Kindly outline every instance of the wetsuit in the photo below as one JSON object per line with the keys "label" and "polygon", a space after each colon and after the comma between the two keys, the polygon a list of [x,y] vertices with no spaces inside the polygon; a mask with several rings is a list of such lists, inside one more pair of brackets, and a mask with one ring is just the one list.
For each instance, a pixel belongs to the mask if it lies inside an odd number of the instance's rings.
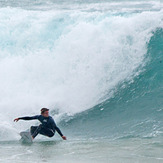
{"label": "wetsuit", "polygon": [[47,117],[45,117],[41,115],[35,115],[37,116],[27,117],[21,117],[18,119],[27,120],[33,120],[37,119],[42,123],[38,126],[31,126],[30,133],[31,131],[31,135],[33,136],[34,139],[38,134],[40,134],[50,137],[54,136],[56,130],[62,138],[63,134],[62,133],[60,130],[56,125],[55,122],[51,116]]}

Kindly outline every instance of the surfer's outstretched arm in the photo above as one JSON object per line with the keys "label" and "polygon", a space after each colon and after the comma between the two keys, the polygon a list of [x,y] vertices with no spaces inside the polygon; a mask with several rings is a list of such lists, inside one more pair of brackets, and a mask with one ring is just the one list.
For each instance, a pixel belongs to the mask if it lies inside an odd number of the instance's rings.
{"label": "surfer's outstretched arm", "polygon": [[39,116],[37,115],[36,116],[32,116],[30,117],[28,116],[24,117],[20,117],[13,120],[16,121],[16,122],[20,120],[31,120],[38,119]]}

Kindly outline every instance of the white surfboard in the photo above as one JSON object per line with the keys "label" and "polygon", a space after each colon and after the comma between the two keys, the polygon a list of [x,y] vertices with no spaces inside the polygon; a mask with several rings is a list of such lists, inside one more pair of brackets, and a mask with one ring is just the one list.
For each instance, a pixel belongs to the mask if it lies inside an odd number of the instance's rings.
{"label": "white surfboard", "polygon": [[32,137],[30,132],[25,131],[20,133],[22,143],[23,142],[28,143],[32,143],[33,141]]}

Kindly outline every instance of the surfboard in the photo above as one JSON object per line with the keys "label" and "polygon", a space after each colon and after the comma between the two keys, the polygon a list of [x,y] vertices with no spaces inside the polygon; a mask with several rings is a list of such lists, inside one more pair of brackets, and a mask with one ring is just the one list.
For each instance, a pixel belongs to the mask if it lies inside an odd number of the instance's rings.
{"label": "surfboard", "polygon": [[32,143],[33,141],[32,137],[30,132],[26,131],[20,133],[21,139],[19,139],[23,142],[28,143]]}

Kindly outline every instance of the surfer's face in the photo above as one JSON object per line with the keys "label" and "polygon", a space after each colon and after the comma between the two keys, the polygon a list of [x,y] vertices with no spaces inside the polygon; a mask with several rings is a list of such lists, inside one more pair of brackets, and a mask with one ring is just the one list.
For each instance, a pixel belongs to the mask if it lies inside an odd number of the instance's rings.
{"label": "surfer's face", "polygon": [[42,115],[45,117],[49,117],[49,111],[45,111]]}

